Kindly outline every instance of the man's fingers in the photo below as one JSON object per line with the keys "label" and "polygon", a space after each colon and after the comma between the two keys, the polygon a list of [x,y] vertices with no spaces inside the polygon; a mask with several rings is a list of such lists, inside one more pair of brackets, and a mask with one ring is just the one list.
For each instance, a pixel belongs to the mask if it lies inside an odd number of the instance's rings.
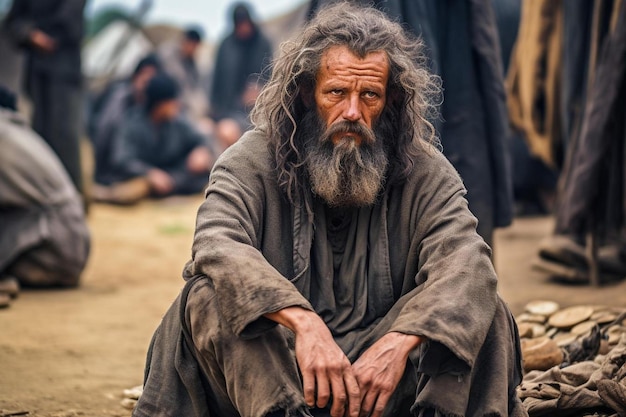
{"label": "man's fingers", "polygon": [[325,372],[319,372],[316,374],[317,396],[317,402],[316,404],[318,408],[324,408],[328,404],[330,397],[330,390],[329,381],[328,377]]}
{"label": "man's fingers", "polygon": [[359,417],[369,417],[373,410],[378,396],[377,392],[370,390],[365,395],[360,405],[360,412]]}
{"label": "man's fingers", "polygon": [[385,392],[381,392],[378,396],[372,410],[371,417],[382,417],[383,413],[392,393]]}
{"label": "man's fingers", "polygon": [[315,406],[315,377],[313,373],[309,372],[303,372],[302,376],[303,382],[303,389],[305,401],[307,406],[311,407]]}
{"label": "man's fingers", "polygon": [[359,386],[357,381],[352,372],[344,374],[344,381],[348,404],[347,415],[350,417],[357,417],[359,416],[361,401],[361,394]]}

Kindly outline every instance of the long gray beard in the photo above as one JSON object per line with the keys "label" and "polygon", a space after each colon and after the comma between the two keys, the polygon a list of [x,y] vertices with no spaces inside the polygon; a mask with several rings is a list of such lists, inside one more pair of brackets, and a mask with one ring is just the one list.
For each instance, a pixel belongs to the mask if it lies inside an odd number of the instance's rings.
{"label": "long gray beard", "polygon": [[[306,163],[313,192],[324,200],[331,207],[360,207],[374,204],[384,183],[389,161],[383,146],[382,138],[377,138],[374,131],[361,124],[342,122],[332,126],[325,130],[316,112],[311,112],[305,116],[301,124],[302,131],[305,136],[306,150],[307,154]],[[331,139],[335,132],[356,132],[364,139],[358,147],[351,138],[342,138],[335,146]]]}

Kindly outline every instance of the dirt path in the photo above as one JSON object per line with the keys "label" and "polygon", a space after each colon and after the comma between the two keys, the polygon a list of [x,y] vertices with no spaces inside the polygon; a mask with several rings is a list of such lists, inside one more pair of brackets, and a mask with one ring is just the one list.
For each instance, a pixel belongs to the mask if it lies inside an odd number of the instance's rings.
{"label": "dirt path", "polygon": [[[24,291],[11,307],[0,312],[0,415],[28,411],[30,416],[45,417],[102,416],[129,416],[130,412],[120,405],[122,390],[141,383],[146,350],[151,336],[161,317],[182,287],[181,270],[189,256],[197,207],[201,201],[200,196],[145,203],[133,208],[122,208],[99,205],[93,205],[89,218],[93,239],[92,255],[80,289],[64,291]],[[525,303],[535,298],[553,299],[565,306],[580,303],[599,303],[611,305],[626,305],[626,283],[593,290],[586,286],[568,287],[547,282],[544,277],[530,270],[529,261],[535,253],[537,242],[549,233],[551,226],[550,218],[520,219],[511,228],[498,232],[496,240],[496,264],[500,277],[500,292],[516,314],[521,312]]]}

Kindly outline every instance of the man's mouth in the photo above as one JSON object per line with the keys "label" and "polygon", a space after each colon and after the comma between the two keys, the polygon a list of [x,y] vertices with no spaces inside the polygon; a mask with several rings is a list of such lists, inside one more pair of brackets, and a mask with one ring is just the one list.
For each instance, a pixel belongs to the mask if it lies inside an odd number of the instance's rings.
{"label": "man's mouth", "polygon": [[360,146],[362,140],[361,136],[353,132],[340,132],[333,135],[331,139],[334,145],[336,146],[342,142],[353,142],[355,146]]}

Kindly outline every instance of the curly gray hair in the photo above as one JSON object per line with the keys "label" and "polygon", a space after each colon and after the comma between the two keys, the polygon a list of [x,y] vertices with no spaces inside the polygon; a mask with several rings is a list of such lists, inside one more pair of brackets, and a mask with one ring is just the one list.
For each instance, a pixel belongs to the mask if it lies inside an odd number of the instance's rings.
{"label": "curly gray hair", "polygon": [[274,158],[280,187],[285,191],[290,202],[295,203],[295,196],[304,189],[306,175],[301,175],[306,157],[303,143],[299,143],[297,132],[299,122],[308,110],[305,104],[305,95],[312,96],[321,59],[325,51],[334,46],[347,46],[356,56],[365,57],[369,52],[382,51],[386,53],[390,67],[386,107],[381,116],[391,127],[393,134],[384,140],[389,159],[389,171],[386,176],[388,184],[400,182],[407,178],[413,168],[415,155],[424,149],[423,143],[439,144],[434,127],[430,121],[436,116],[441,94],[441,84],[439,78],[430,73],[427,68],[422,41],[407,33],[401,26],[376,9],[357,6],[344,2],[320,10],[308,25],[293,39],[282,44],[280,56],[273,63],[272,76],[259,96],[250,116],[256,128],[265,132],[269,139],[270,150]]}

